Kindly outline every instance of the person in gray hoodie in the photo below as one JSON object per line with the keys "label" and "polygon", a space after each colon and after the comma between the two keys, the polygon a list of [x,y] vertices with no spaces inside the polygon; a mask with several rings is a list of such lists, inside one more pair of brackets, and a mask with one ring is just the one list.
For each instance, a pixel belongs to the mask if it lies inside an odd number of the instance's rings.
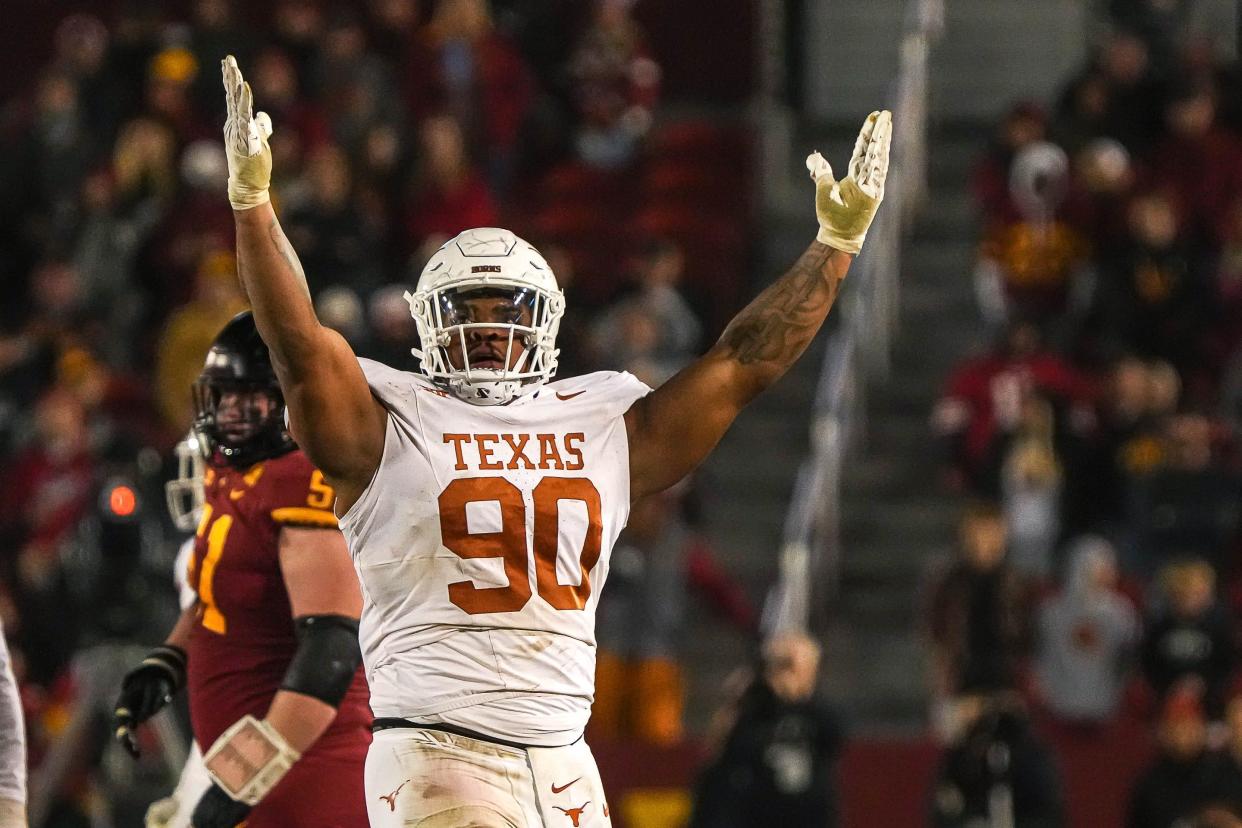
{"label": "person in gray hoodie", "polygon": [[1118,590],[1116,556],[1108,542],[1095,536],[1084,536],[1071,544],[1062,591],[1045,601],[1039,612],[1035,669],[1046,708],[1059,719],[1085,723],[1104,723],[1115,717],[1129,674],[1141,631],[1140,617],[1130,601]]}

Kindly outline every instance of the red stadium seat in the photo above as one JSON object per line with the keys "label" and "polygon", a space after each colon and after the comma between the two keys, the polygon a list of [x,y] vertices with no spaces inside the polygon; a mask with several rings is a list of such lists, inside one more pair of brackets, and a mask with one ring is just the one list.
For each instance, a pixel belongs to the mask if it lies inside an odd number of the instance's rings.
{"label": "red stadium seat", "polygon": [[708,121],[689,120],[664,124],[650,138],[647,151],[650,158],[708,159],[708,163],[719,163],[742,167],[749,166],[752,150],[752,140],[748,130],[743,127],[731,127]]}
{"label": "red stadium seat", "polygon": [[537,204],[548,205],[556,202],[589,200],[623,209],[629,195],[631,176],[621,171],[604,170],[576,161],[558,165],[539,178],[533,186],[530,199]]}
{"label": "red stadium seat", "polygon": [[663,203],[700,204],[708,208],[747,211],[751,202],[751,189],[754,185],[744,174],[726,165],[710,165],[680,160],[652,160],[643,171],[640,181],[640,201],[644,203]]}

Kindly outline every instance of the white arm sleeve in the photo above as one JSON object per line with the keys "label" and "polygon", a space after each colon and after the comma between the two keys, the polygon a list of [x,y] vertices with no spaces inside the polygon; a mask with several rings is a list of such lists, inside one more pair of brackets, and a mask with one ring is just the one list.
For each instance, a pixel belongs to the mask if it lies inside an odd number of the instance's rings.
{"label": "white arm sleeve", "polygon": [[24,723],[17,685],[10,661],[9,652],[3,636],[3,628],[0,626],[0,798],[12,799],[24,804],[26,800],[26,751]]}

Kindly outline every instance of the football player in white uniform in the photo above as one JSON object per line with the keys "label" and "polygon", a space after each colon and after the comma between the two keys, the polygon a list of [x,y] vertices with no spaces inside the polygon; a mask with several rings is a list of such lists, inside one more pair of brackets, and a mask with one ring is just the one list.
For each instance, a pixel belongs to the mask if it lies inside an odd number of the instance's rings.
{"label": "football player in white uniform", "polygon": [[0,624],[0,828],[23,828],[27,825],[26,754],[25,726],[19,688],[12,667],[2,624]]}
{"label": "football player in white uniform", "polygon": [[891,129],[889,112],[871,113],[858,138],[846,177],[838,182],[817,152],[807,160],[815,184],[819,234],[790,270],[742,311],[707,353],[654,392],[626,373],[601,372],[549,384],[558,360],[555,340],[565,301],[551,270],[535,249],[505,229],[485,228],[463,231],[432,256],[408,298],[420,338],[421,373],[402,372],[355,356],[343,338],[317,321],[301,267],[269,203],[271,119],[252,110],[252,95],[233,58],[222,62],[228,110],[225,132],[240,276],[275,364],[296,440],[337,489],[336,506],[364,591],[360,636],[376,725],[365,780],[371,826],[601,826],[611,824],[599,775],[582,735],[593,696],[595,610],[614,544],[632,501],[678,482],[704,459],[746,403],[781,376],[808,345],[826,316],[883,196]]}
{"label": "football player in white uniform", "polygon": [[[183,611],[197,600],[197,595],[187,575],[194,549],[195,539],[194,533],[202,517],[205,500],[204,483],[204,462],[195,433],[192,429],[185,438],[177,444],[175,452],[178,462],[178,476],[165,484],[166,502],[173,523],[179,531],[191,533],[181,545],[174,564],[174,579],[178,592],[180,606]],[[145,828],[190,828],[192,812],[201,797],[211,785],[211,779],[204,765],[201,750],[192,737],[188,755],[177,784],[172,794],[151,804],[145,816]]]}

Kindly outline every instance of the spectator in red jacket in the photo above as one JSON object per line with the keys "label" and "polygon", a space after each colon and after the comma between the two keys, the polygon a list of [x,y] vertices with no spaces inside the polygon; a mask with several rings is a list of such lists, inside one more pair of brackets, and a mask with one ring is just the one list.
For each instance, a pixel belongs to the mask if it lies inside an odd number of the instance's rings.
{"label": "spectator in red jacket", "polygon": [[469,160],[461,126],[453,116],[441,115],[428,118],[421,127],[421,162],[417,171],[409,203],[407,227],[409,252],[414,252],[432,237],[452,237],[464,228],[494,226],[498,221],[494,200],[487,183]]}
{"label": "spectator in red jacket", "polygon": [[976,165],[971,177],[971,188],[984,223],[1013,221],[1019,217],[1010,197],[1010,168],[1015,157],[1025,148],[1045,139],[1047,128],[1047,117],[1042,107],[1034,101],[1023,101],[1014,105],[1005,116],[998,127],[992,145]]}
{"label": "spectator in red jacket", "polygon": [[578,40],[569,64],[575,102],[582,120],[576,142],[579,155],[587,162],[606,167],[623,165],[630,160],[653,121],[652,111],[659,99],[661,71],[646,43],[646,35],[631,13],[633,0],[596,0],[591,24]]}
{"label": "spectator in red jacket", "polygon": [[61,545],[69,538],[87,512],[94,490],[95,460],[89,444],[85,412],[80,402],[69,392],[55,387],[39,401],[34,411],[35,441],[15,457],[6,475],[3,497],[0,501],[0,523],[9,539],[9,554],[17,553],[8,563],[15,564],[16,579],[24,591],[36,589],[43,585],[57,568]]}
{"label": "spectator in red jacket", "polygon": [[960,486],[970,482],[980,484],[987,450],[999,430],[1015,425],[1021,414],[1023,402],[1033,389],[1054,402],[1085,409],[1094,394],[1094,387],[1088,379],[1063,359],[1045,348],[1039,328],[1030,322],[1018,322],[1010,325],[990,352],[967,360],[954,368],[946,384],[946,389],[932,411],[932,429],[949,444],[953,482]]}
{"label": "spectator in red jacket", "polygon": [[300,85],[299,74],[293,58],[284,50],[274,47],[262,52],[256,62],[253,78],[254,100],[260,101],[274,122],[281,125],[281,131],[297,135],[304,152],[310,152],[329,141],[330,135],[326,118],[320,108],[304,96]]}
{"label": "spectator in red jacket", "polygon": [[513,171],[519,134],[534,98],[534,79],[524,59],[511,40],[496,29],[487,0],[437,0],[431,19],[408,49],[406,71],[406,92],[410,110],[419,119],[434,113],[449,112],[461,123],[469,149],[479,157],[488,159],[488,178],[494,190],[505,192]]}
{"label": "spectator in red jacket", "polygon": [[1208,81],[1190,81],[1177,88],[1165,111],[1166,136],[1156,147],[1150,158],[1150,177],[1153,187],[1169,192],[1177,199],[1177,208],[1186,216],[1191,234],[1197,238],[1219,240],[1225,229],[1224,223],[1233,200],[1242,189],[1242,139],[1218,126],[1215,92]]}

